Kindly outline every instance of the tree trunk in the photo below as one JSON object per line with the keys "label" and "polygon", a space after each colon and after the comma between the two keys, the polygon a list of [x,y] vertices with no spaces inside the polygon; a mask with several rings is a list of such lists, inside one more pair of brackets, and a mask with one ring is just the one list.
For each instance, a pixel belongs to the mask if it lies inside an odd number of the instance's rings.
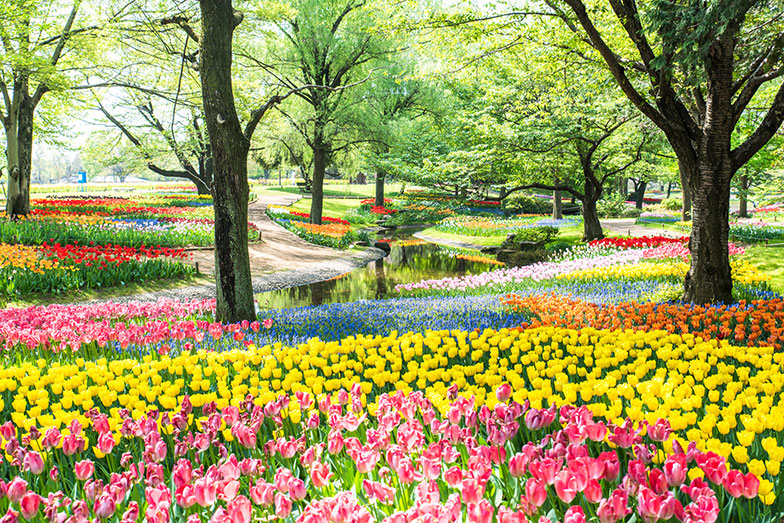
{"label": "tree trunk", "polygon": [[[556,189],[553,194],[552,219],[559,220],[563,218],[562,207],[562,191]],[[560,186],[560,180],[556,176],[554,179],[554,186]]]}
{"label": "tree trunk", "polygon": [[215,219],[215,263],[217,291],[216,319],[222,323],[256,319],[248,249],[248,230],[247,217],[249,190],[247,175],[247,160],[250,142],[244,135],[236,113],[231,76],[233,30],[242,18],[234,12],[231,0],[200,0],[202,19],[201,62],[200,70],[204,110],[214,165],[214,180],[212,189]]}
{"label": "tree trunk", "polygon": [[637,185],[636,183],[635,196],[635,203],[637,209],[642,209],[644,202],[644,196],[647,186],[648,181],[642,181]]}
{"label": "tree trunk", "polygon": [[721,183],[715,183],[712,176],[702,173],[699,178],[701,182],[692,187],[693,199],[693,214],[692,231],[689,243],[691,254],[691,265],[685,279],[684,288],[684,299],[689,302],[700,304],[720,302],[732,303],[732,282],[727,245],[729,229],[728,221],[730,186],[729,179]]}
{"label": "tree trunk", "polygon": [[317,139],[316,147],[313,150],[313,175],[311,191],[312,197],[310,219],[310,224],[321,224],[323,211],[323,184],[325,173],[327,158],[326,150],[320,140]]}
{"label": "tree trunk", "polygon": [[679,172],[682,190],[682,206],[681,221],[687,221],[691,219],[692,209],[692,200],[691,189],[687,175],[683,172],[686,170],[679,159]]}
{"label": "tree trunk", "polygon": [[673,183],[672,182],[668,182],[667,189],[667,193],[666,198],[669,199],[670,197]]}
{"label": "tree trunk", "polygon": [[384,206],[385,182],[386,173],[379,170],[376,174],[375,189],[375,206]]}
{"label": "tree trunk", "polygon": [[599,219],[597,209],[597,202],[601,196],[601,188],[596,188],[590,181],[586,180],[585,185],[584,197],[582,199],[583,206],[584,234],[583,241],[589,241],[604,238],[603,231]]}
{"label": "tree trunk", "polygon": [[746,218],[748,217],[748,196],[749,180],[747,175],[740,176],[739,212],[739,217]]}
{"label": "tree trunk", "polygon": [[33,138],[33,120],[35,108],[33,101],[27,92],[26,82],[19,94],[19,102],[14,111],[9,117],[11,123],[6,130],[7,146],[8,178],[6,214],[12,218],[29,215],[30,209],[30,190]]}

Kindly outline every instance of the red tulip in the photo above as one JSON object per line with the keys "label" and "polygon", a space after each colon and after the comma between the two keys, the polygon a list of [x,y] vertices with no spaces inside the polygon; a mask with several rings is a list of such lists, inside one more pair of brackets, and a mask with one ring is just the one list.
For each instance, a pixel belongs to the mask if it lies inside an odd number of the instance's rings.
{"label": "red tulip", "polygon": [[231,500],[227,505],[227,511],[232,523],[250,523],[251,519],[251,504],[247,497],[240,495]]}
{"label": "red tulip", "polygon": [[76,462],[74,466],[74,470],[76,478],[83,481],[88,479],[91,477],[95,470],[93,462],[90,460],[81,460],[83,461]]}

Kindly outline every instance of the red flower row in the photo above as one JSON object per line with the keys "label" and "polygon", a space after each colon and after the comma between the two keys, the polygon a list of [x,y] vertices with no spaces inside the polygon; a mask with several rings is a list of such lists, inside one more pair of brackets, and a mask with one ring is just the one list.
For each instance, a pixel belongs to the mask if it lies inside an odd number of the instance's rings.
{"label": "red flower row", "polygon": [[688,243],[689,237],[685,236],[677,238],[666,237],[662,236],[643,236],[641,237],[620,237],[606,238],[592,241],[588,244],[594,247],[616,247],[624,249],[637,248],[652,248],[657,247],[663,244],[676,243]]}
{"label": "red flower row", "polygon": [[398,212],[398,210],[392,209],[388,209],[382,206],[373,206],[370,208],[370,212],[376,214],[385,215],[392,214]]}
{"label": "red flower row", "polygon": [[[322,216],[322,222],[336,223],[344,225],[350,225],[348,221],[342,219],[330,217]],[[294,216],[300,217],[306,220],[310,220],[310,214],[308,213],[298,211],[290,210],[289,213]]]}
{"label": "red flower row", "polygon": [[87,263],[87,264],[96,263],[104,264],[108,262],[118,265],[129,261],[147,259],[153,259],[161,257],[187,260],[191,255],[182,248],[174,249],[159,246],[153,247],[142,246],[137,248],[120,246],[121,245],[85,246],[72,244],[64,245],[57,243],[53,245],[44,242],[40,249],[44,256],[76,264]]}

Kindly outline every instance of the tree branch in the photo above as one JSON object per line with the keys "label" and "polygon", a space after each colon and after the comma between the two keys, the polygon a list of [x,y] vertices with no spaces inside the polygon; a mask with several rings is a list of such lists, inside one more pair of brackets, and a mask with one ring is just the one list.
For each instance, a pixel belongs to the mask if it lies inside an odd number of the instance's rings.
{"label": "tree branch", "polygon": [[779,88],[779,89],[770,107],[763,120],[754,132],[746,140],[743,144],[731,151],[730,156],[734,172],[752,158],[775,134],[781,126],[784,121],[784,83]]}

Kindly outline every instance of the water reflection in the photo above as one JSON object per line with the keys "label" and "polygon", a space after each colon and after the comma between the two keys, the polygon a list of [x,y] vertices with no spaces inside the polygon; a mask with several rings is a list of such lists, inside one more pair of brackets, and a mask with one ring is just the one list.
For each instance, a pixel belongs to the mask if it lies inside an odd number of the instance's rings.
{"label": "water reflection", "polygon": [[393,288],[398,284],[415,282],[427,278],[435,279],[487,271],[498,268],[486,263],[457,258],[454,252],[433,244],[408,242],[406,236],[387,238],[392,241],[390,255],[351,272],[323,282],[275,291],[268,292],[257,295],[260,308],[285,308],[369,299],[380,299],[397,296]]}

